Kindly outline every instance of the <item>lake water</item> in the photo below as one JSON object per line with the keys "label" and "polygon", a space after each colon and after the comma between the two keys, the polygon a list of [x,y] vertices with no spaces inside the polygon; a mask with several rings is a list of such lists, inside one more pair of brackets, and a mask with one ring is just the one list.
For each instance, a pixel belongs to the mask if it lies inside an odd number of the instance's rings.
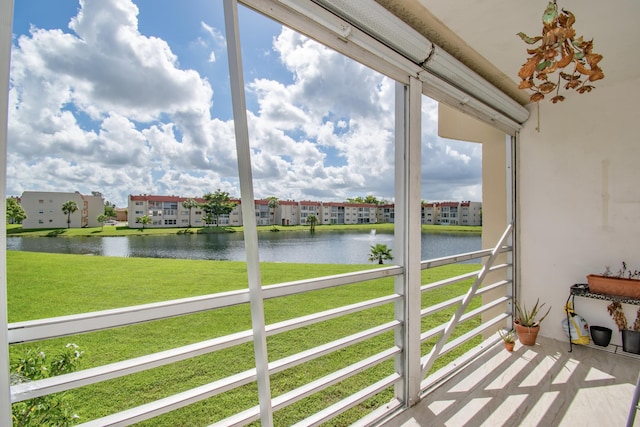
{"label": "lake water", "polygon": [[[246,261],[243,233],[242,233],[107,237],[76,237],[72,238],[50,237],[7,237],[7,250],[123,257],[172,258]],[[328,263],[345,264],[367,264],[371,244],[382,243],[393,249],[394,243],[392,234],[363,231],[334,232],[324,231],[311,234],[307,231],[301,232],[285,231],[283,232],[262,232],[258,234],[260,260],[270,262]],[[474,233],[422,233],[422,260],[481,250],[481,235]]]}

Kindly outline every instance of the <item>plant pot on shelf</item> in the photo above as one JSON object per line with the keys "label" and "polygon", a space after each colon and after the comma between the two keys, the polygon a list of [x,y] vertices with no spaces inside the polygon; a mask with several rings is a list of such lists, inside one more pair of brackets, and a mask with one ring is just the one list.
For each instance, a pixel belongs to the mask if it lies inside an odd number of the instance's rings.
{"label": "plant pot on shelf", "polygon": [[520,325],[522,324],[515,323],[514,325],[518,338],[522,345],[532,346],[535,345],[538,333],[540,329],[540,325],[531,327]]}
{"label": "plant pot on shelf", "polygon": [[640,299],[640,280],[604,276],[591,274],[587,276],[587,280],[589,287],[589,291],[593,293],[605,294],[621,296],[632,298]]}
{"label": "plant pot on shelf", "polygon": [[640,331],[637,331],[625,329],[626,330],[622,330],[622,335],[623,351],[636,354],[640,354]]}
{"label": "plant pot on shelf", "polygon": [[515,342],[504,342],[505,349],[509,352],[512,352],[514,350]]}
{"label": "plant pot on shelf", "polygon": [[591,336],[593,343],[599,346],[606,347],[609,345],[612,335],[612,329],[600,326],[591,326],[590,329]]}

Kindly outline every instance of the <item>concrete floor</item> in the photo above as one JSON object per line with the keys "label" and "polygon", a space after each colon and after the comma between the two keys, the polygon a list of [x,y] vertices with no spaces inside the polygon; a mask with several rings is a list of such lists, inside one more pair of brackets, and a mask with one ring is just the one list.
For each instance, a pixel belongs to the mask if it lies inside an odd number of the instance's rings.
{"label": "concrete floor", "polygon": [[[503,349],[502,344],[491,349],[423,399],[420,403],[386,423],[385,427],[445,426],[452,427],[467,426],[595,426],[599,427],[622,426],[626,424],[637,379],[640,372],[640,358],[623,353],[615,354],[595,348],[574,345],[570,354],[568,343],[539,337],[536,346],[526,347],[517,343],[514,353],[510,353]],[[634,425],[640,427],[640,410]]]}

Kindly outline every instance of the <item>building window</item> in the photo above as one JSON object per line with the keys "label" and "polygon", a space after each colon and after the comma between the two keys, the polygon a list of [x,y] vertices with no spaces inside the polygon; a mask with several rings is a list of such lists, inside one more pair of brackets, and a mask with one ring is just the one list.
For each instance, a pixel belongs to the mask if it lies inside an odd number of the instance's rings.
{"label": "building window", "polygon": [[135,204],[137,206],[142,206],[143,204],[144,203],[140,201],[136,201]]}

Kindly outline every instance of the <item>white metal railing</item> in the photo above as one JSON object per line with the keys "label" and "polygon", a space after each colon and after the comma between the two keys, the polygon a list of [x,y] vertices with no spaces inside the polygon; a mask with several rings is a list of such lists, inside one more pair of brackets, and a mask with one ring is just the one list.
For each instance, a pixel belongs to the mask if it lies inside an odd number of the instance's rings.
{"label": "white metal railing", "polygon": [[[248,304],[248,291],[235,291],[198,297],[70,316],[13,323],[8,326],[11,343],[32,341],[189,314],[207,310],[215,310],[233,305]],[[55,377],[11,386],[11,402],[17,402],[108,380],[236,346],[253,340],[252,331],[249,330],[140,357]],[[89,426],[127,425],[157,416],[255,381],[257,372],[254,368],[181,393],[83,424]],[[276,298],[355,283],[401,275],[404,270],[396,265],[371,270],[279,284],[262,288],[264,298]],[[277,410],[324,389],[352,375],[396,357],[404,350],[396,345],[272,399],[272,408]],[[401,321],[394,320],[269,363],[268,374],[272,375],[391,331],[399,331],[403,326]],[[265,326],[266,334],[270,336],[368,309],[398,302],[403,297],[394,293],[386,296],[339,307]],[[404,379],[402,370],[391,375],[302,421],[300,425],[313,425],[331,418]],[[480,279],[490,272],[508,268],[508,263],[492,266],[486,265],[480,270],[421,286],[421,292],[426,292],[475,278],[476,290],[472,295],[480,295],[511,284],[511,280],[501,280],[478,288]],[[492,300],[470,311],[460,314],[453,324],[449,322],[420,333],[421,342],[445,334],[448,328],[453,328],[507,302],[509,293],[505,291],[504,296]],[[438,357],[460,346],[498,324],[510,315],[506,311],[454,339],[443,341],[438,351]],[[432,268],[485,257],[511,251],[509,247],[501,244],[492,251],[481,251],[424,261],[421,268]],[[256,406],[219,422],[215,425],[242,425],[259,419],[260,409]],[[461,303],[470,298],[468,293],[421,309],[420,318],[430,316]],[[390,411],[400,406],[395,404],[385,406]],[[424,368],[429,355],[423,357]]]}

